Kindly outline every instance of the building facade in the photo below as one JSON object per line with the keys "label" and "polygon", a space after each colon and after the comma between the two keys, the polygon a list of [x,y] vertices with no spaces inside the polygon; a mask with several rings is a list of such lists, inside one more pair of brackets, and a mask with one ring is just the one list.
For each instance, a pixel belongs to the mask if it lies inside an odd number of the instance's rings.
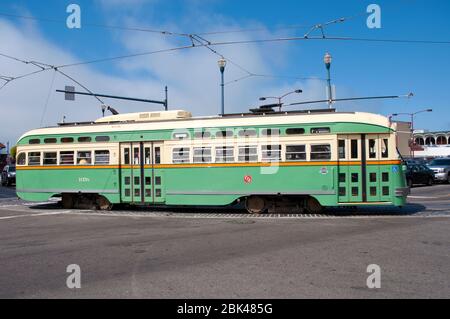
{"label": "building facade", "polygon": [[414,153],[414,157],[445,157],[450,156],[450,131],[445,131],[431,132],[423,130],[415,130],[414,133],[414,142],[412,146]]}

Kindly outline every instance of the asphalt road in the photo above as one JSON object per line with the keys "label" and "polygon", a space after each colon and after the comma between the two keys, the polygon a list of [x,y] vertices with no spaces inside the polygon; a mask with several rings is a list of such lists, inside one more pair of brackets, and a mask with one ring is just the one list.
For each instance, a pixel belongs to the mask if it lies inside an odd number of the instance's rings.
{"label": "asphalt road", "polygon": [[[57,204],[34,204],[17,200],[13,189],[0,188],[0,298],[398,298],[450,298],[450,185],[437,185],[432,187],[418,187],[413,189],[409,205],[402,209],[368,209],[355,212],[332,211],[322,217],[305,215],[254,217],[229,212],[137,211],[116,210],[109,213],[60,209]],[[372,263],[381,267],[381,289],[370,289],[366,286],[367,268]],[[71,264],[78,264],[81,270],[81,289],[69,289],[66,285],[68,274],[65,269]]]}

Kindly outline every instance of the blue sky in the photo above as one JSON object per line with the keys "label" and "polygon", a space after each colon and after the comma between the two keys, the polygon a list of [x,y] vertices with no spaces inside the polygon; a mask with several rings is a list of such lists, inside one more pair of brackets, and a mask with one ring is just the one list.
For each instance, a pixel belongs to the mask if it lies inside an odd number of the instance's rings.
{"label": "blue sky", "polygon": [[[302,1],[169,0],[19,1],[1,0],[0,13],[6,13],[65,21],[67,4],[76,3],[81,7],[82,29],[70,30],[64,24],[14,18],[0,15],[2,37],[9,40],[0,42],[0,52],[14,55],[26,60],[33,59],[52,64],[61,64],[172,47],[190,43],[186,39],[149,33],[92,27],[87,24],[98,24],[148,28],[190,33],[257,28],[264,31],[205,35],[211,41],[249,40],[289,36],[301,36],[308,30],[308,26],[342,17],[357,16],[343,23],[329,26],[325,31],[327,36],[440,40],[450,41],[450,2],[444,0],[424,1],[415,0],[375,1],[350,0],[340,1]],[[333,41],[299,41],[286,43],[239,45],[215,48],[223,55],[254,73],[313,78],[318,80],[302,80],[290,78],[251,78],[226,85],[227,111],[245,111],[256,104],[260,95],[277,95],[299,87],[305,92],[302,96],[292,97],[290,102],[325,97],[323,54],[328,51],[333,55],[332,76],[338,98],[354,96],[394,95],[414,92],[415,98],[354,103],[343,102],[335,105],[339,110],[368,111],[387,115],[394,112],[411,112],[425,108],[433,108],[433,113],[419,115],[416,120],[416,128],[435,130],[450,130],[447,93],[449,84],[450,65],[447,60],[450,53],[450,44],[412,44]],[[164,84],[169,86],[171,101],[178,107],[190,110],[197,115],[216,115],[219,104],[219,74],[216,63],[217,57],[206,49],[197,48],[180,52],[113,61],[65,69],[92,90],[112,94],[134,95],[145,98],[160,98]],[[2,114],[9,108],[14,107],[13,118],[37,112],[19,128],[12,125],[0,130],[0,139],[16,139],[26,130],[44,125],[53,125],[65,115],[72,120],[91,120],[99,115],[97,102],[90,98],[80,98],[78,104],[68,105],[53,90],[69,83],[59,76],[49,90],[52,80],[51,72],[23,80],[13,81],[0,92]],[[366,25],[366,6],[372,3],[379,4],[382,10],[382,29],[369,29]],[[25,71],[24,66],[0,58],[0,74],[17,75]],[[158,107],[114,102],[123,113]],[[238,68],[229,64],[226,71],[227,81],[246,75]],[[284,28],[293,25],[306,26],[295,29]],[[16,98],[20,92],[28,92],[26,96]]]}

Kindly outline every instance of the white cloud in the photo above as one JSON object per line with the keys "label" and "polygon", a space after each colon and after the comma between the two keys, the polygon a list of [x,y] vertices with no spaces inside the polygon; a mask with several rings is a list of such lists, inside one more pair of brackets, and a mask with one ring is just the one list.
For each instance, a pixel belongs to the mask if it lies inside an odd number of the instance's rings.
{"label": "white cloud", "polygon": [[[67,68],[63,70],[84,84],[94,92],[157,99],[164,99],[164,85],[169,85],[169,107],[187,109],[197,115],[207,115],[218,114],[220,99],[220,75],[217,64],[218,57],[203,47],[163,54],[158,54],[118,61],[113,64],[123,75],[112,76],[104,74],[89,65]],[[63,95],[54,91],[72,83],[57,73],[53,87],[50,91],[53,71],[47,71],[24,79],[13,81],[0,91],[0,114],[7,117],[6,121],[2,120],[0,128],[0,140],[15,143],[18,137],[26,131],[40,126],[44,114],[43,125],[54,125],[66,115],[67,121],[89,121],[100,117],[100,104],[91,97],[78,97],[76,102],[64,101]],[[36,25],[16,25],[0,19],[0,37],[3,43],[0,52],[26,59],[31,59],[56,65],[78,60],[61,45],[53,43],[40,34]],[[259,96],[280,94],[297,87],[304,89],[303,99],[314,99],[323,98],[324,90],[322,82],[314,81],[298,82],[287,86],[288,80],[258,79],[253,78],[226,85],[226,112],[244,112],[257,105]],[[277,45],[278,50],[267,50],[267,46],[246,45],[217,47],[218,51],[255,73],[269,74],[274,73],[271,67],[274,61],[284,61],[286,52]],[[150,37],[145,33],[128,33],[118,39],[127,52],[139,52],[177,46],[180,41],[167,37]],[[15,76],[36,70],[35,67],[0,58],[0,74]],[[106,101],[122,113],[146,110],[158,110],[161,106],[113,100]],[[238,78],[246,74],[229,63],[226,72],[226,81]],[[230,25],[216,25],[216,28],[230,28]],[[48,93],[50,92],[49,105],[45,106]]]}

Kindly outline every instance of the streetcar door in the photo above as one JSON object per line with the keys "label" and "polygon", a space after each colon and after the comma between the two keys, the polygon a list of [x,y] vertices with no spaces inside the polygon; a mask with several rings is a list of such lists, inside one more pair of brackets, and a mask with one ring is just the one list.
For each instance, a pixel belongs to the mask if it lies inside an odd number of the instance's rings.
{"label": "streetcar door", "polygon": [[338,135],[338,199],[340,203],[352,203],[363,202],[363,198],[365,193],[365,189],[363,174],[363,169],[365,166],[365,161],[363,161],[365,151],[363,147],[365,144],[364,135]]}
{"label": "streetcar door", "polygon": [[165,201],[164,175],[164,169],[162,166],[163,146],[163,142],[152,142],[152,156],[153,178],[152,182],[153,190],[152,194],[153,196],[153,202],[156,204],[164,203]]}
{"label": "streetcar door", "polygon": [[367,187],[367,202],[376,202],[380,201],[380,187],[381,183],[380,166],[379,164],[380,160],[380,156],[381,142],[378,135],[374,134],[366,135],[367,140],[366,145],[367,175],[366,173]]}
{"label": "streetcar door", "polygon": [[144,203],[142,180],[143,174],[143,143],[139,142],[134,142],[132,143],[121,143],[121,192],[122,202],[135,203]]}
{"label": "streetcar door", "polygon": [[153,192],[152,188],[153,180],[153,165],[152,158],[153,154],[152,147],[152,142],[147,142],[149,143],[144,143],[143,150],[144,157],[143,168],[143,174],[142,183],[144,202],[147,203],[153,203]]}

